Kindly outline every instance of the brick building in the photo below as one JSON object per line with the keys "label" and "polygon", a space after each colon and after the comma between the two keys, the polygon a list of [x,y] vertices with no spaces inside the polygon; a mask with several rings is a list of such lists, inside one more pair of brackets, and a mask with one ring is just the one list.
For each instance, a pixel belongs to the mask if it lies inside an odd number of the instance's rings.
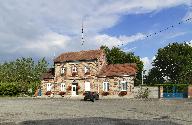
{"label": "brick building", "polygon": [[134,87],[134,80],[136,73],[137,69],[136,64],[131,63],[121,64],[112,64],[108,65],[106,61],[106,56],[103,50],[87,50],[89,51],[71,52],[63,53],[54,59],[54,68],[49,70],[47,73],[43,74],[42,79],[41,89],[43,95],[53,93],[55,95],[63,93],[66,95],[70,95],[74,96],[81,95],[86,91],[94,91],[98,92],[102,95],[118,95],[122,92],[126,93],[126,97],[132,95]]}

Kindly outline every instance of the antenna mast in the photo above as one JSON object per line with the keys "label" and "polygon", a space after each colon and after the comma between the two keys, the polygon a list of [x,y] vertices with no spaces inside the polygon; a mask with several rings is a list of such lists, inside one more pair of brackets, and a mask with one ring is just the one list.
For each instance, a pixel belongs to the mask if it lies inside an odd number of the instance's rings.
{"label": "antenna mast", "polygon": [[82,20],[82,34],[81,43],[82,41],[81,45],[84,45],[84,41],[85,43],[84,38],[84,30],[83,19]]}

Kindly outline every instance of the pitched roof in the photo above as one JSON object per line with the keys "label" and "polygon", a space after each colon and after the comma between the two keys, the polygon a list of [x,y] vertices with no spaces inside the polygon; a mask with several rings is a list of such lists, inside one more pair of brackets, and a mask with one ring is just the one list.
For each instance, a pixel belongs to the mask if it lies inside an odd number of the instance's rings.
{"label": "pitched roof", "polygon": [[54,59],[54,62],[58,62],[71,61],[75,61],[86,60],[90,60],[99,58],[100,56],[103,52],[103,50],[89,50],[87,51],[73,52],[69,52],[63,53]]}
{"label": "pitched roof", "polygon": [[50,68],[49,70],[48,68],[48,71],[42,74],[41,79],[53,79],[54,77],[54,68]]}
{"label": "pitched roof", "polygon": [[98,75],[98,77],[99,77],[106,76],[104,77],[111,76],[115,76],[130,75],[136,75],[137,69],[137,67],[135,63],[127,63],[123,64],[113,64],[107,65],[103,67]]}

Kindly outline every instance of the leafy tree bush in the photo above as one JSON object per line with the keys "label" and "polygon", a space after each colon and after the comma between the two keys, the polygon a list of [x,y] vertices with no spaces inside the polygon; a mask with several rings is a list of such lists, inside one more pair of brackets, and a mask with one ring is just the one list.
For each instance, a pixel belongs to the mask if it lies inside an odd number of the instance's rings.
{"label": "leafy tree bush", "polygon": [[21,92],[20,86],[18,86],[18,83],[0,83],[0,96],[16,96],[20,94]]}
{"label": "leafy tree bush", "polygon": [[159,49],[155,59],[153,62],[153,66],[154,66],[149,73],[149,74],[146,79],[146,82],[151,83],[157,83],[170,82],[174,84],[192,83],[192,47],[185,43],[172,43],[165,47]]}
{"label": "leafy tree bush", "polygon": [[[32,94],[36,90],[33,90],[37,88],[37,83],[40,83],[40,80],[42,73],[46,72],[48,64],[45,59],[46,58],[40,59],[36,64],[34,60],[31,58],[21,58],[14,61],[8,62],[2,63],[4,64],[0,64],[0,82],[1,86],[0,95],[9,95],[11,96],[20,94],[21,95]],[[32,93],[30,91],[29,93],[29,88],[32,88]],[[19,88],[19,91],[17,91],[17,88]],[[13,91],[12,93],[10,92]]]}
{"label": "leafy tree bush", "polygon": [[106,46],[101,46],[102,47],[99,47],[105,51],[108,64],[116,64],[131,63],[136,63],[137,65],[138,70],[137,73],[135,81],[135,85],[137,85],[141,84],[141,80],[142,76],[141,77],[143,66],[143,62],[141,61],[139,56],[135,56],[134,53],[130,52],[127,53],[121,50],[120,48],[114,47],[111,49],[110,49]]}
{"label": "leafy tree bush", "polygon": [[149,96],[150,90],[147,88],[143,89],[142,86],[138,91],[138,95],[137,93],[136,98],[142,98],[147,99]]}

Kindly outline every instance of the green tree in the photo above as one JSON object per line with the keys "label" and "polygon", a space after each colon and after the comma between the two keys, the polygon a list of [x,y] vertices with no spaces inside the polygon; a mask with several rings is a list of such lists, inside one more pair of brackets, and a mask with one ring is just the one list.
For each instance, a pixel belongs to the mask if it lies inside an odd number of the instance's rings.
{"label": "green tree", "polygon": [[172,43],[174,44],[169,44],[169,45],[163,48],[160,48],[157,53],[156,58],[153,62],[154,69],[152,69],[157,71],[150,74],[148,75],[154,75],[155,77],[154,73],[156,73],[160,74],[158,79],[163,78],[168,81],[174,83],[187,83],[192,82],[192,47],[185,43]]}
{"label": "green tree", "polygon": [[0,65],[0,83],[17,83],[20,88],[20,89],[22,93],[26,93],[28,90],[29,85],[34,84],[40,83],[40,78],[43,72],[44,73],[47,69],[48,64],[47,61],[46,62],[45,58],[41,59],[36,63],[34,62],[32,58],[21,58],[19,59],[14,60],[16,61],[6,62]]}
{"label": "green tree", "polygon": [[139,56],[135,56],[134,53],[129,52],[127,53],[123,51],[119,48],[115,47],[112,47],[112,49],[110,49],[106,46],[101,46],[100,48],[104,50],[106,54],[108,64],[116,64],[131,63],[136,63],[138,68],[138,69],[135,81],[135,85],[137,85],[141,84],[141,74],[143,67],[143,62],[141,61]]}
{"label": "green tree", "polygon": [[144,83],[148,84],[146,85],[151,85],[163,83],[165,81],[161,74],[157,69],[158,68],[153,68],[149,70],[148,74],[144,76]]}

